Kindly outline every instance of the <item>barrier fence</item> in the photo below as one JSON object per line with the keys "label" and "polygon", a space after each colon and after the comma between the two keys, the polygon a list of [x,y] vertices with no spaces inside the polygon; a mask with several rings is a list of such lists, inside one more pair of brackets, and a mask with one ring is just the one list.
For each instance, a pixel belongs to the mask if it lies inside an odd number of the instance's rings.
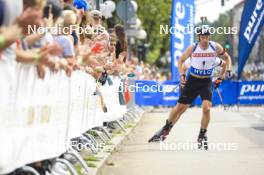
{"label": "barrier fence", "polygon": [[[236,104],[245,105],[264,105],[264,81],[223,81],[219,88],[213,90],[213,96],[212,101],[214,106],[223,104],[226,105],[238,105]],[[136,104],[142,106],[175,106],[179,98],[180,93],[179,82],[171,81],[165,81],[161,82],[153,81],[136,81],[135,86],[136,87],[135,100]],[[195,100],[194,105],[201,105],[201,101],[200,96]],[[221,103],[221,96],[223,101]]]}
{"label": "barrier fence", "polygon": [[[95,79],[90,75],[82,71],[74,71],[70,79],[63,70],[55,74],[47,70],[44,80],[38,78],[35,65],[27,65],[9,61],[0,61],[0,137],[1,141],[0,148],[0,174],[6,174],[26,165],[35,162],[58,157],[71,148],[71,140],[82,136],[84,133],[93,128],[102,126],[103,122],[120,120],[131,109],[135,108],[135,103],[142,106],[146,106],[150,105],[155,106],[162,105],[171,106],[175,105],[179,97],[179,87],[177,82],[171,81],[160,82],[154,81],[136,81],[132,78],[128,78],[127,84],[133,86],[128,89],[136,93],[130,93],[129,98],[119,90],[124,80],[116,76],[110,76],[112,83],[107,83],[103,86],[97,83]],[[264,81],[224,81],[219,88],[219,92],[223,98],[223,104],[232,105],[236,104],[253,105],[264,104]],[[213,96],[213,104],[217,105],[221,104],[218,92],[214,91]],[[126,106],[120,95],[131,99]],[[200,105],[201,100],[197,99],[194,104]]]}
{"label": "barrier fence", "polygon": [[[111,77],[113,85],[107,83],[103,86],[99,86],[92,76],[82,71],[74,71],[71,77],[67,77],[63,70],[55,74],[47,70],[44,80],[38,78],[35,66],[1,61],[0,64],[0,138],[1,142],[0,147],[0,174],[9,173],[20,167],[30,163],[47,159],[58,157],[70,148],[70,140],[79,137],[84,133],[90,129],[98,126],[102,126],[104,121],[114,121],[123,117],[124,114],[128,112],[126,105],[119,104],[119,87],[122,79],[118,77]],[[107,108],[107,112],[103,112],[104,103]],[[130,110],[134,106],[133,101]]]}

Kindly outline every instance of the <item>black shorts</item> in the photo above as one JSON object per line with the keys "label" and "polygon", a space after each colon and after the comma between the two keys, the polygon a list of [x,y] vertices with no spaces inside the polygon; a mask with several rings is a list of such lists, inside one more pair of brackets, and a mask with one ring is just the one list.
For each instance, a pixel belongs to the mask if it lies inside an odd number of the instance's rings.
{"label": "black shorts", "polygon": [[202,100],[207,100],[212,101],[212,83],[211,78],[197,78],[191,75],[188,78],[186,83],[183,89],[179,98],[178,102],[184,104],[191,104],[195,99],[199,94]]}

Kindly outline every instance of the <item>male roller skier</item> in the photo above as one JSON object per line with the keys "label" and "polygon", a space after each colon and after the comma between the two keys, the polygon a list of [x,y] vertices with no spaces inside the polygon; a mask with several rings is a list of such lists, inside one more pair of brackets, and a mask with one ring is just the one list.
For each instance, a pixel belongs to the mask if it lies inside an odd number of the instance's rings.
{"label": "male roller skier", "polygon": [[[210,33],[208,29],[201,27],[198,32],[199,42],[196,43],[188,47],[179,59],[178,63],[178,67],[180,74],[180,80],[184,87],[177,104],[171,111],[169,117],[166,121],[166,123],[154,136],[149,139],[149,142],[156,142],[165,140],[170,131],[173,126],[190,105],[197,96],[200,95],[202,102],[202,110],[203,114],[202,116],[200,132],[198,138],[199,148],[203,145],[206,150],[207,148],[207,137],[206,133],[210,119],[210,109],[212,105],[212,84],[211,77],[213,73],[213,70],[216,64],[222,67],[222,69],[219,76],[215,82],[215,86],[219,86],[224,78],[226,73],[229,78],[231,75],[231,70],[232,64],[230,56],[225,51],[221,45],[215,42],[209,40]],[[186,77],[185,72],[183,69],[183,64],[185,60],[190,57],[191,58],[191,62],[190,73],[186,82]],[[217,63],[217,56],[223,57],[225,61],[221,60]]]}

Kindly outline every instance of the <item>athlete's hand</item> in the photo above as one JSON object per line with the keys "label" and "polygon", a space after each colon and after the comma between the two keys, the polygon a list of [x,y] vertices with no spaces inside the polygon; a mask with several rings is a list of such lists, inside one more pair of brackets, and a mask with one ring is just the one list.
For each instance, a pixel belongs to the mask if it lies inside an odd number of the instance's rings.
{"label": "athlete's hand", "polygon": [[227,70],[226,73],[226,75],[227,79],[231,79],[232,75],[232,71],[231,70]]}
{"label": "athlete's hand", "polygon": [[180,79],[180,92],[182,93],[185,85],[186,83],[186,75],[185,74],[181,74]]}
{"label": "athlete's hand", "polygon": [[217,89],[222,82],[222,78],[217,78],[214,83],[214,89]]}
{"label": "athlete's hand", "polygon": [[180,79],[181,86],[182,84],[184,86],[186,83],[186,75],[185,74],[181,74]]}

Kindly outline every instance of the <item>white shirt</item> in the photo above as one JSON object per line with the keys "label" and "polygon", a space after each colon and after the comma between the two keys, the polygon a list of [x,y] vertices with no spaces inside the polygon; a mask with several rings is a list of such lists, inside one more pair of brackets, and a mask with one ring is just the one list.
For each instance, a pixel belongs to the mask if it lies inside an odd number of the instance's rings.
{"label": "white shirt", "polygon": [[221,65],[222,61],[221,59],[217,58],[216,47],[216,43],[211,41],[210,41],[207,49],[203,50],[199,45],[199,42],[196,47],[194,44],[194,49],[190,59],[190,74],[197,77],[202,78],[210,77],[213,75],[213,71],[215,67]]}

